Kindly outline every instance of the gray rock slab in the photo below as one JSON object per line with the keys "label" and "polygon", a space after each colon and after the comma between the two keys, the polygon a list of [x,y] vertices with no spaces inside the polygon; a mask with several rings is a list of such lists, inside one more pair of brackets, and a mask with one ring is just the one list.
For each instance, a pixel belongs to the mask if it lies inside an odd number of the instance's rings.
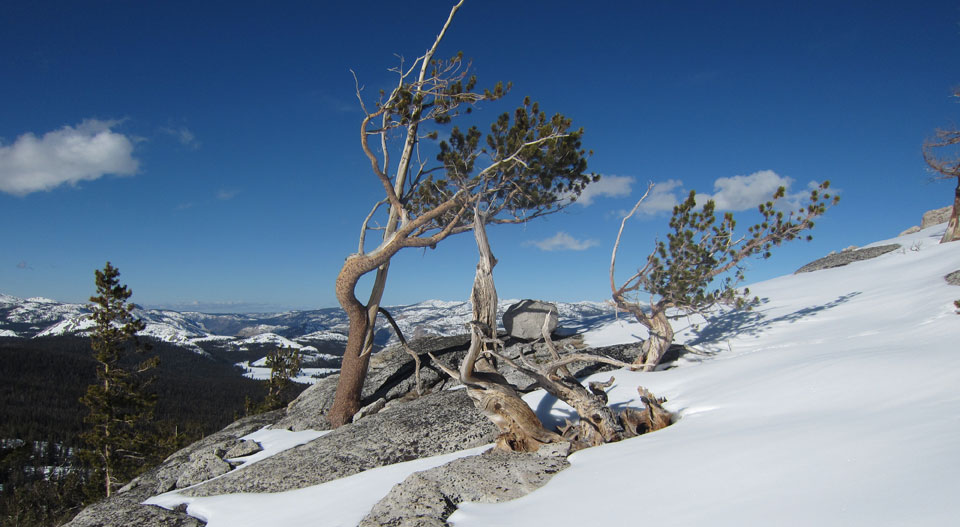
{"label": "gray rock slab", "polygon": [[947,283],[951,285],[960,286],[960,269],[951,273],[947,274],[944,278]]}
{"label": "gray rock slab", "polygon": [[928,211],[922,215],[921,229],[948,222],[952,209],[952,205],[949,206]]}
{"label": "gray rock slab", "polygon": [[278,492],[306,487],[358,473],[368,469],[414,459],[452,452],[493,442],[497,432],[492,423],[478,412],[464,390],[434,393],[391,408],[335,430],[317,439],[185,491],[188,496],[202,496],[246,492]]}
{"label": "gray rock slab", "polygon": [[[394,346],[372,355],[367,376],[361,396],[361,407],[365,407],[383,399],[389,402],[416,390],[415,372],[415,361],[401,346]],[[339,378],[338,374],[325,378],[307,389],[287,407],[286,416],[278,421],[273,427],[296,431],[305,430],[326,430],[331,428],[324,415],[332,404]],[[409,343],[421,360],[421,380],[425,393],[446,380],[446,375],[434,365],[427,354],[431,351],[447,362],[459,363],[469,344],[469,336],[425,337]]]}
{"label": "gray rock slab", "polygon": [[128,527],[135,526],[168,527],[202,527],[205,523],[182,512],[168,510],[158,507],[141,505],[138,500],[133,500],[127,497],[112,498],[92,505],[86,508],[63,527]]}
{"label": "gray rock slab", "polygon": [[832,254],[814,261],[805,265],[796,271],[795,274],[816,271],[843,266],[856,262],[874,258],[901,248],[900,244],[885,245],[841,252]]}
{"label": "gray rock slab", "polygon": [[456,506],[464,502],[494,503],[512,500],[527,494],[544,485],[553,475],[569,466],[565,457],[505,452],[492,450],[483,454],[458,459],[439,467],[413,474],[397,485],[373,507],[371,511],[360,523],[360,527],[398,526],[447,526],[446,519],[456,510]]}
{"label": "gray rock slab", "polygon": [[920,231],[922,229],[918,226],[913,226],[901,232],[898,236],[898,237],[916,233]]}
{"label": "gray rock slab", "polygon": [[525,299],[508,307],[502,316],[502,322],[507,334],[514,338],[530,340],[541,338],[543,325],[546,319],[548,326],[547,330],[551,333],[556,329],[558,322],[558,313],[556,305],[547,302]]}
{"label": "gray rock slab", "polygon": [[242,457],[251,455],[256,453],[262,451],[262,446],[255,441],[249,440],[241,440],[224,454],[224,458],[229,459]]}
{"label": "gray rock slab", "polygon": [[214,478],[230,471],[233,467],[215,454],[213,453],[206,453],[197,457],[184,467],[176,482],[176,488],[185,488]]}
{"label": "gray rock slab", "polygon": [[262,428],[277,420],[282,411],[278,411],[243,418],[229,425],[222,430],[190,445],[171,455],[159,466],[144,473],[108,499],[103,500],[86,508],[65,526],[74,527],[127,527],[131,526],[198,527],[205,524],[183,513],[141,504],[144,500],[154,495],[173,489],[180,474],[191,458],[213,452],[220,444],[235,444],[239,438]]}

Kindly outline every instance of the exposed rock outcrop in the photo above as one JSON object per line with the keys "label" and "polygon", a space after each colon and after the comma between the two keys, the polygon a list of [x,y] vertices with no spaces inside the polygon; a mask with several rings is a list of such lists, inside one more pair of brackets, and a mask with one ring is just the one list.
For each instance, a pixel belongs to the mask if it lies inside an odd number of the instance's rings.
{"label": "exposed rock outcrop", "polygon": [[176,488],[185,488],[211,479],[224,474],[233,469],[231,465],[212,452],[207,452],[195,457],[191,458],[191,462],[185,467],[183,471],[177,479],[176,484]]}
{"label": "exposed rock outcrop", "polygon": [[564,456],[543,456],[533,453],[529,454],[492,450],[480,455],[461,458],[439,467],[414,474],[395,486],[383,499],[379,501],[362,521],[359,527],[397,526],[448,526],[446,519],[455,511],[458,504],[465,502],[495,503],[518,498],[542,486],[555,474],[570,465]]}
{"label": "exposed rock outcrop", "polygon": [[944,278],[947,283],[951,285],[960,286],[960,269],[951,273],[947,274]]}
{"label": "exposed rock outcrop", "polygon": [[952,205],[942,208],[928,211],[923,214],[920,226],[913,226],[900,233],[899,236],[904,236],[918,232],[923,229],[946,222],[948,221],[952,210]]}
{"label": "exposed rock outcrop", "polygon": [[239,443],[238,438],[267,426],[278,418],[279,411],[244,418],[229,425],[225,428],[171,455],[160,466],[150,470],[136,478],[112,497],[87,507],[65,526],[72,527],[126,527],[135,525],[173,527],[197,527],[204,524],[180,511],[171,511],[157,507],[140,504],[151,496],[173,489],[181,472],[190,462],[191,455],[200,455],[217,451],[225,446]]}
{"label": "exposed rock outcrop", "polygon": [[[163,464],[138,477],[113,497],[87,508],[68,525],[74,527],[147,525],[193,527],[203,524],[183,513],[140,504],[147,498],[194,482],[200,484],[183,492],[191,497],[243,492],[274,492],[306,487],[384,465],[456,451],[493,442],[497,432],[491,422],[480,414],[463,390],[446,390],[450,383],[425,352],[432,351],[442,360],[456,366],[461,360],[470,340],[465,337],[430,337],[410,343],[423,362],[421,374],[425,396],[417,397],[413,360],[400,346],[375,354],[363,393],[364,404],[384,402],[382,409],[322,437],[237,470],[212,478],[221,471],[206,468],[224,468],[231,458],[244,456],[259,448],[254,441],[241,441],[242,437],[264,427],[302,429],[325,429],[322,413],[332,401],[337,378],[326,378],[304,392],[286,409],[244,418],[168,457]],[[517,356],[521,344],[532,361],[545,360],[548,352],[541,346],[521,343],[506,337],[507,355]],[[637,345],[622,345],[592,351],[631,363],[639,351]],[[541,469],[515,473],[522,489],[555,470],[551,461],[541,476],[530,475]],[[589,363],[572,363],[569,369],[579,377],[610,367]],[[524,390],[532,388],[535,382],[520,373],[504,367],[507,376]],[[578,338],[557,341],[559,346],[583,347]],[[461,490],[462,499],[481,500],[470,490]],[[456,495],[450,486],[436,491],[446,496]],[[539,466],[543,462],[519,461],[520,466]],[[487,466],[468,470],[493,471],[496,464]]]}
{"label": "exposed rock outcrop", "polygon": [[850,250],[832,254],[814,261],[805,265],[796,271],[795,274],[814,271],[843,266],[859,261],[871,259],[901,248],[900,244],[890,244],[888,245],[870,247],[862,249]]}
{"label": "exposed rock outcrop", "polygon": [[952,205],[928,211],[922,215],[921,229],[945,223],[949,220],[952,209]]}
{"label": "exposed rock outcrop", "polygon": [[[415,364],[411,356],[398,345],[374,354],[371,358],[370,367],[361,396],[361,408],[376,403],[379,399],[392,400],[416,391]],[[285,416],[272,427],[296,431],[309,429],[316,430],[326,430],[331,428],[324,415],[332,403],[339,378],[338,374],[324,378],[303,392],[288,407]],[[469,345],[469,336],[438,337],[430,336],[411,342],[410,346],[418,354],[423,364],[420,373],[423,391],[442,389],[448,378],[433,365],[427,353],[432,352],[445,360],[457,363]]]}
{"label": "exposed rock outcrop", "polygon": [[190,497],[245,492],[278,492],[306,487],[358,473],[368,469],[414,459],[458,451],[492,442],[496,435],[496,430],[492,423],[478,412],[463,390],[434,393],[367,417],[348,426],[341,427],[306,444],[290,449],[243,469],[235,471],[183,492]]}
{"label": "exposed rock outcrop", "polygon": [[224,454],[223,458],[230,459],[248,456],[256,453],[262,451],[261,445],[255,441],[249,440],[241,440]]}
{"label": "exposed rock outcrop", "polygon": [[558,312],[555,304],[540,301],[527,299],[509,306],[502,316],[503,325],[508,335],[515,338],[529,340],[540,339],[545,319],[548,325],[547,330],[552,333],[557,328],[558,320]]}

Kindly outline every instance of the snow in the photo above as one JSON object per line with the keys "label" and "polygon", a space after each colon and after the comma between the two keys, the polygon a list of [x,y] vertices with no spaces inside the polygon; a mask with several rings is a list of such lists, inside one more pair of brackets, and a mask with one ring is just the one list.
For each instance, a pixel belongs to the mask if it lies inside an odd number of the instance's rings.
{"label": "snow", "polygon": [[[258,526],[313,527],[319,524],[326,526],[354,526],[367,514],[374,504],[398,482],[415,472],[430,469],[458,458],[481,453],[490,446],[483,446],[459,452],[415,460],[369,470],[356,475],[305,488],[287,492],[255,494],[248,493],[206,497],[185,497],[174,491],[153,497],[144,503],[172,509],[181,504],[187,504],[187,513],[207,522],[207,527],[253,527]],[[318,437],[322,432],[291,432],[283,430],[261,430],[244,438],[258,440],[266,448],[270,444],[270,452],[259,459]],[[293,444],[295,439],[286,437],[291,434],[301,434],[303,438],[314,436],[307,440]],[[253,460],[235,470],[241,470]]]}
{"label": "snow", "polygon": [[303,345],[276,334],[267,332],[269,333],[263,333],[243,339],[238,343],[242,346],[252,344],[274,344],[280,347],[299,349],[303,347]]}
{"label": "snow", "polygon": [[88,331],[96,325],[94,321],[88,316],[80,316],[78,317],[65,319],[45,329],[37,334],[36,337],[40,337],[57,336]]}
{"label": "snow", "polygon": [[4,330],[0,330],[0,337],[18,337],[17,333],[11,330],[2,329]]}
{"label": "snow", "polygon": [[[244,371],[243,376],[255,380],[269,380],[271,376],[271,368],[266,366],[266,356],[253,362],[247,361],[240,362],[235,365],[239,367]],[[323,378],[339,371],[339,368],[314,368],[306,367],[301,369],[297,376],[291,378],[291,381],[302,384],[314,384]],[[328,355],[322,355],[326,357],[332,357]]]}
{"label": "snow", "polygon": [[[886,242],[900,243],[909,249],[839,268],[775,279],[751,286],[751,291],[768,300],[753,316],[730,314],[724,319],[733,329],[713,332],[725,340],[704,347],[718,355],[695,365],[651,373],[617,372],[611,403],[631,403],[638,383],[669,399],[666,406],[682,416],[674,426],[650,435],[573,454],[571,468],[558,474],[545,488],[510,503],[491,505],[463,504],[450,519],[455,526],[624,524],[634,517],[652,525],[948,525],[960,518],[960,507],[954,498],[960,488],[955,478],[960,462],[954,439],[960,431],[960,359],[957,355],[960,320],[950,305],[960,292],[941,278],[960,266],[960,244],[936,245],[942,227]],[[595,333],[587,341],[615,343],[618,331],[627,342],[637,329],[622,321]],[[590,503],[596,507],[556,507],[560,503]],[[554,414],[563,414],[563,404],[546,403]],[[689,328],[680,338],[694,341],[695,331]],[[909,251],[914,241],[924,241],[921,251]],[[541,395],[527,401],[537,409]]]}
{"label": "snow", "polygon": [[297,340],[309,341],[312,340],[321,340],[341,342],[346,343],[347,339],[347,336],[340,333],[324,330],[320,330],[298,337]]}
{"label": "snow", "polygon": [[230,459],[230,461],[244,463],[238,468],[243,468],[283,451],[309,442],[328,433],[328,431],[316,431],[308,430],[295,432],[287,430],[273,430],[265,428],[242,437],[241,439],[254,441],[260,444],[262,450],[252,455]]}
{"label": "snow", "polygon": [[[670,369],[645,373],[622,371],[595,375],[591,379],[617,378],[609,393],[611,405],[636,405],[638,384],[667,399],[666,407],[681,416],[675,425],[654,433],[570,455],[571,467],[555,476],[546,486],[518,500],[499,504],[462,504],[449,520],[455,527],[543,525],[562,526],[643,524],[681,526],[725,525],[836,526],[952,525],[959,519],[960,451],[955,444],[960,432],[960,319],[951,303],[960,297],[960,288],[946,284],[942,277],[960,268],[960,243],[937,244],[943,225],[877,244],[900,243],[905,249],[843,267],[782,277],[749,286],[764,302],[752,312],[717,313],[706,325],[695,319],[678,328],[677,339],[702,351]],[[445,462],[452,455],[383,467],[321,485],[278,494],[245,494],[189,499],[188,512],[216,526],[355,525],[376,501],[409,473]],[[588,332],[585,340],[592,345],[632,342],[646,331],[623,318]],[[525,398],[545,421],[552,422],[570,414],[570,410],[541,392]]]}

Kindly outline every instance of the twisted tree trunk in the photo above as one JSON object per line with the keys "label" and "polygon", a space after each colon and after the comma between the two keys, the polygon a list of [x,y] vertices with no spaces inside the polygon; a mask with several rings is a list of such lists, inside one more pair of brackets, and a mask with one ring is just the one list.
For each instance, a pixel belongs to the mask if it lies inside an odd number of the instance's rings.
{"label": "twisted tree trunk", "polygon": [[483,352],[487,345],[497,345],[496,331],[497,297],[492,271],[497,262],[492,253],[484,226],[485,218],[475,205],[473,228],[480,256],[471,295],[474,319],[471,323],[471,345],[457,372],[431,355],[432,360],[440,366],[446,373],[466,386],[467,393],[479,411],[495,424],[500,432],[496,442],[496,447],[503,450],[533,452],[544,444],[564,440],[560,435],[545,429],[539,419],[514,388],[496,369],[495,365],[484,357]]}
{"label": "twisted tree trunk", "polygon": [[958,176],[953,205],[950,217],[948,221],[946,230],[939,243],[945,243],[960,240],[960,178]]}
{"label": "twisted tree trunk", "polygon": [[639,356],[634,364],[643,364],[643,371],[651,371],[655,368],[666,353],[673,341],[674,331],[665,313],[661,310],[656,312],[650,317],[645,320],[639,320],[649,329],[649,337],[644,343],[642,348],[644,353]]}
{"label": "twisted tree trunk", "polygon": [[347,345],[343,356],[338,384],[333,404],[326,414],[328,420],[334,428],[341,426],[350,422],[353,416],[360,408],[360,397],[368,368],[370,353],[363,353],[370,325],[367,308],[355,297],[354,290],[361,276],[367,272],[359,262],[351,266],[349,261],[343,267],[336,281],[336,295],[349,320],[349,329]]}

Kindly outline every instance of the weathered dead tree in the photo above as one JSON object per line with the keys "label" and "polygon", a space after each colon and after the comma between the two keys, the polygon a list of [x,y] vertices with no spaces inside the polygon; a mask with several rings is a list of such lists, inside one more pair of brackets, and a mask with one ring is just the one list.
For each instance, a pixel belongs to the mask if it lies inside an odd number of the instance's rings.
{"label": "weathered dead tree", "polygon": [[528,452],[535,451],[543,444],[562,441],[561,436],[545,429],[542,423],[532,410],[521,398],[515,388],[498,372],[490,361],[480,360],[487,346],[494,346],[499,343],[496,333],[497,297],[492,271],[497,262],[493,255],[487,238],[483,215],[477,204],[474,209],[474,221],[473,228],[480,255],[471,295],[474,321],[470,324],[471,336],[470,347],[458,371],[444,364],[431,354],[431,359],[450,376],[463,384],[479,411],[493,422],[501,432],[495,443],[498,449]]}
{"label": "weathered dead tree", "polygon": [[[780,186],[771,200],[759,205],[760,222],[748,228],[748,234],[736,239],[734,234],[735,220],[729,211],[718,221],[713,200],[708,201],[699,209],[693,190],[683,203],[674,207],[666,242],[658,241],[642,267],[626,280],[617,285],[615,270],[618,249],[626,223],[637,211],[653,187],[652,182],[634,207],[622,220],[612,252],[609,275],[612,298],[616,307],[633,315],[650,333],[642,345],[642,352],[634,363],[642,366],[644,371],[651,371],[658,365],[673,341],[674,331],[669,319],[705,312],[718,304],[748,309],[756,300],[747,298],[749,291],[735,289],[744,279],[745,268],[741,262],[750,257],[769,258],[773,248],[803,235],[808,241],[813,237],[803,234],[814,226],[814,219],[823,214],[829,206],[836,204],[840,198],[827,193],[830,181],[825,181],[811,192],[808,204],[798,210],[783,213],[777,202],[786,196],[786,189]],[[643,306],[635,296],[642,292],[649,294],[649,301]]]}
{"label": "weathered dead tree", "polygon": [[[495,445],[500,449],[518,451],[534,451],[546,443],[569,441],[577,448],[599,445],[638,435],[638,430],[651,431],[670,424],[671,416],[653,396],[647,395],[656,404],[649,404],[644,411],[629,409],[618,414],[609,407],[604,389],[612,385],[613,378],[606,383],[591,383],[589,390],[570,374],[567,365],[574,362],[600,362],[622,367],[633,368],[631,364],[600,356],[576,353],[561,357],[550,337],[546,317],[542,331],[544,344],[550,352],[551,360],[544,364],[533,364],[520,348],[519,363],[503,354],[503,343],[496,336],[497,296],[491,269],[497,264],[490,248],[479,207],[474,210],[474,231],[480,256],[471,296],[474,320],[471,324],[471,346],[457,371],[430,356],[448,375],[462,383],[479,410],[501,430]],[[573,407],[581,419],[575,424],[568,422],[560,433],[548,431],[512,385],[495,369],[495,361],[482,361],[484,355],[496,358],[531,377],[549,393]],[[649,393],[641,387],[641,395]]]}

